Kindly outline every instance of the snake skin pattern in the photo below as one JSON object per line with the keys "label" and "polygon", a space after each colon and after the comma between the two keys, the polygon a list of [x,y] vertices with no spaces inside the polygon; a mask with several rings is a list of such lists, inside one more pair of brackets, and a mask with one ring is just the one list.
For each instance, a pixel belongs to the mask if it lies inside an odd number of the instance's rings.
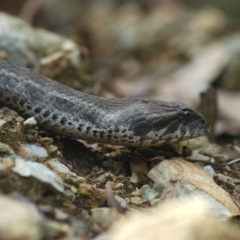
{"label": "snake skin pattern", "polygon": [[0,105],[9,107],[15,110],[24,117],[34,117],[39,126],[54,133],[72,138],[90,140],[98,142],[120,145],[133,146],[159,146],[181,140],[197,137],[209,132],[209,125],[201,114],[194,109],[182,103],[176,102],[168,102],[136,98],[121,98],[109,99],[91,95],[75,90],[25,68],[0,59]]}

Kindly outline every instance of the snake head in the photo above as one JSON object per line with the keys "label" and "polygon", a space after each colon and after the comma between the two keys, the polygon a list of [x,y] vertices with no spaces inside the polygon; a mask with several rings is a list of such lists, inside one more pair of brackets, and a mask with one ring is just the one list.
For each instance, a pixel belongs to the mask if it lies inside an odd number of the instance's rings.
{"label": "snake head", "polygon": [[176,102],[168,102],[152,100],[138,99],[132,99],[132,104],[126,108],[121,117],[122,121],[126,123],[128,131],[129,129],[135,137],[139,137],[139,142],[146,146],[157,146],[170,143],[181,140],[197,137],[205,134],[209,132],[210,128],[207,122],[201,113],[194,109],[182,103]]}

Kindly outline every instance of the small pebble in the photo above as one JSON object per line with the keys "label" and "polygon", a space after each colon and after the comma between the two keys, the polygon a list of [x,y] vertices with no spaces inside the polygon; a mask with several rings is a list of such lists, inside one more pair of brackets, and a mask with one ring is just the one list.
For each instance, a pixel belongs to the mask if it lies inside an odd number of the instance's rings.
{"label": "small pebble", "polygon": [[28,128],[32,128],[37,126],[37,123],[34,117],[30,117],[32,118],[29,118],[23,122],[24,127]]}
{"label": "small pebble", "polygon": [[212,166],[208,165],[204,167],[204,170],[207,172],[213,177],[217,174],[216,173],[213,168]]}
{"label": "small pebble", "polygon": [[4,125],[6,122],[5,120],[0,119],[0,127]]}
{"label": "small pebble", "polygon": [[47,152],[43,147],[38,146],[34,144],[24,144],[23,146],[26,153],[26,155],[28,155],[30,157],[44,158],[48,157],[48,153]]}
{"label": "small pebble", "polygon": [[13,167],[14,165],[14,161],[10,158],[4,158],[3,157],[2,162],[5,166],[6,167]]}
{"label": "small pebble", "polygon": [[20,117],[19,115],[15,120],[16,122],[20,122],[20,123],[24,122],[24,118]]}

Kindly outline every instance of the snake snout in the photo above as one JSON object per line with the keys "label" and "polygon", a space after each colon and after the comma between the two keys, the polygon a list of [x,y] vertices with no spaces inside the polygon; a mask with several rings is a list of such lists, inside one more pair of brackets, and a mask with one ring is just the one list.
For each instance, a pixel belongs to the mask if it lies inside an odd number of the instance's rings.
{"label": "snake snout", "polygon": [[211,129],[207,121],[203,118],[200,120],[199,119],[200,125],[200,127],[204,130],[202,131],[206,131],[206,133],[209,133]]}
{"label": "snake snout", "polygon": [[187,136],[185,137],[190,137],[187,135],[189,135],[193,137],[197,137],[205,134],[210,132],[210,127],[208,123],[202,114],[197,111],[193,109],[185,109],[181,112],[183,112],[183,118],[181,121],[182,124],[186,126],[187,130],[185,135]]}

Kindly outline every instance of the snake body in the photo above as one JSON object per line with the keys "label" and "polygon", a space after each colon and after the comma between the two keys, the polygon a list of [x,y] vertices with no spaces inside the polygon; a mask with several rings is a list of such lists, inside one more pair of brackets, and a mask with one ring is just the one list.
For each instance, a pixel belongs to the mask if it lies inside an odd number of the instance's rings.
{"label": "snake body", "polygon": [[4,60],[0,59],[0,105],[9,107],[15,110],[25,117],[34,117],[39,126],[57,134],[72,138],[92,140],[93,141],[118,145],[135,146],[157,146],[174,142],[180,140],[201,136],[209,131],[209,126],[202,115],[194,109],[182,103],[176,102],[169,102],[136,98],[119,98],[109,99],[91,95],[75,90],[23,67],[14,64]]}

